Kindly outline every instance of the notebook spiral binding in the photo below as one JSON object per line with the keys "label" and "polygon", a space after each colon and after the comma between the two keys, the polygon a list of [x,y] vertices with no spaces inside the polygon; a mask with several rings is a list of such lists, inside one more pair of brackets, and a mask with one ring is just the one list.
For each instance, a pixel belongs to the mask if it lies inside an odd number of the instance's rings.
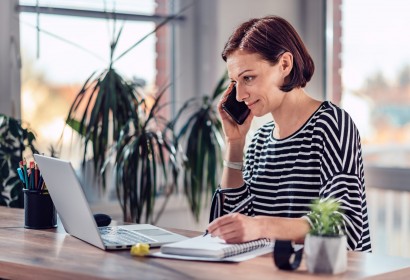
{"label": "notebook spiral binding", "polygon": [[266,238],[262,238],[264,239],[260,239],[243,243],[237,244],[235,244],[227,248],[223,249],[224,258],[252,251],[261,248],[270,246],[273,248],[274,244],[275,243]]}

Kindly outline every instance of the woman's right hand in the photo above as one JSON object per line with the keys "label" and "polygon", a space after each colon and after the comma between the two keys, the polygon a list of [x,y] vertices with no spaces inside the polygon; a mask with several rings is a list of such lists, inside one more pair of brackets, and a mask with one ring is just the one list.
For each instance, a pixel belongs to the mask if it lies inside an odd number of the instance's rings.
{"label": "woman's right hand", "polygon": [[233,81],[225,91],[222,96],[218,104],[218,110],[221,117],[224,134],[227,141],[231,142],[239,140],[244,140],[248,131],[249,131],[253,117],[252,111],[242,125],[237,124],[230,116],[222,107],[222,105],[226,100],[226,99],[231,92],[234,85]]}

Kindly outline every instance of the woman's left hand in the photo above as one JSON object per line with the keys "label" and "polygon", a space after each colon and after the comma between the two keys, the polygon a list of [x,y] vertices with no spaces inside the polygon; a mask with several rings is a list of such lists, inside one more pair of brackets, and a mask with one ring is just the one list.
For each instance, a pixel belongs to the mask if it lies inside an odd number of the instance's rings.
{"label": "woman's left hand", "polygon": [[260,238],[261,226],[258,220],[252,217],[247,216],[239,213],[231,213],[218,218],[213,221],[209,225],[207,229],[209,234],[213,236],[217,236],[222,239],[229,243],[239,243],[254,240]]}

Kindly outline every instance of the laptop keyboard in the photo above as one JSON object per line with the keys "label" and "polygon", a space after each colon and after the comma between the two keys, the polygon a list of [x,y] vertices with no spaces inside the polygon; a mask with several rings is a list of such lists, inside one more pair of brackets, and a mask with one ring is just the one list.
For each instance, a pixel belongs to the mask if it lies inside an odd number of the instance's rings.
{"label": "laptop keyboard", "polygon": [[146,243],[151,243],[157,241],[155,240],[142,235],[135,231],[127,230],[121,228],[109,227],[100,227],[97,229],[99,229],[102,239],[106,242],[117,245],[127,244]]}

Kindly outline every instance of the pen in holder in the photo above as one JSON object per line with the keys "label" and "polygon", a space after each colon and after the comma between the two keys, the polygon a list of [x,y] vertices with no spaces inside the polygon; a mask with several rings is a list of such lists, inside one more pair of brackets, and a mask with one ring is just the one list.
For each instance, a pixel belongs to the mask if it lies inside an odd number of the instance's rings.
{"label": "pen in holder", "polygon": [[28,167],[25,159],[19,163],[19,168],[16,168],[23,186],[24,200],[25,228],[36,229],[44,229],[57,227],[57,217],[55,208],[39,169],[37,165],[34,161],[30,162]]}
{"label": "pen in holder", "polygon": [[57,227],[57,214],[46,185],[36,163],[33,161],[27,166],[26,158],[20,162],[20,167],[16,169],[23,184],[24,202],[24,228],[38,229],[51,228]]}
{"label": "pen in holder", "polygon": [[53,228],[57,227],[57,217],[55,208],[51,198],[48,191],[34,190],[23,189],[24,195],[24,204],[25,224],[25,228],[34,229],[40,229]]}

